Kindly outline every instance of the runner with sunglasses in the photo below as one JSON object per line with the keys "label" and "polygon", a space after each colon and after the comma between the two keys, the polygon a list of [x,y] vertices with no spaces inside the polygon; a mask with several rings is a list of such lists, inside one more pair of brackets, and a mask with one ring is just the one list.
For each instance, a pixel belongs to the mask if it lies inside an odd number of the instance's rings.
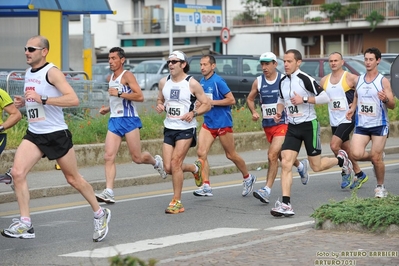
{"label": "runner with sunglasses", "polygon": [[[166,112],[166,117],[164,121],[164,135],[163,152],[164,168],[167,174],[172,174],[173,191],[174,191],[172,200],[164,213],[173,214],[177,214],[185,211],[181,201],[181,197],[184,177],[182,172],[188,172],[201,173],[201,167],[193,164],[184,164],[183,162],[188,152],[189,148],[196,146],[196,128],[197,124],[196,117],[205,113],[211,109],[209,100],[206,96],[200,84],[193,78],[187,74],[189,67],[186,56],[182,51],[175,51],[169,56],[168,63],[170,71],[170,75],[161,79],[159,83],[159,91],[156,109],[159,114]],[[195,101],[200,103],[199,107],[195,108]]]}
{"label": "runner with sunglasses", "polygon": [[[14,188],[20,211],[20,218],[14,218],[12,224],[7,228],[1,231],[2,235],[9,238],[17,238],[28,239],[35,238],[35,232],[30,218],[29,197],[29,190],[26,175],[41,158],[46,157],[50,160],[56,160],[61,167],[64,175],[68,183],[81,193],[91,206],[94,213],[94,226],[93,241],[98,242],[104,239],[108,232],[108,226],[111,216],[111,210],[99,206],[92,187],[78,172],[77,162],[72,140],[72,136],[64,119],[63,107],[79,106],[79,100],[74,90],[67,81],[63,73],[54,64],[47,62],[46,58],[50,48],[49,42],[44,36],[34,36],[28,40],[25,49],[26,62],[30,66],[25,75],[24,96],[15,96],[15,104],[16,108],[26,107],[28,123],[26,134],[16,151],[13,165],[10,172],[6,173],[14,181]],[[67,216],[69,211],[65,210],[64,216]]]}

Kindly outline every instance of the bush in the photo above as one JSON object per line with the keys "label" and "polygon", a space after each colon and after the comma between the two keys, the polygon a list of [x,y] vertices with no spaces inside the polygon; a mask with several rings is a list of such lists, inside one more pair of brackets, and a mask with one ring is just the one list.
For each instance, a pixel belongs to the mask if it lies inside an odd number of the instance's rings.
{"label": "bush", "polygon": [[316,227],[319,228],[328,220],[337,225],[349,223],[354,224],[359,224],[372,231],[379,231],[385,229],[392,224],[399,225],[399,196],[394,196],[389,194],[387,198],[358,198],[354,190],[352,194],[351,198],[338,202],[333,201],[318,208],[311,216],[316,219]]}

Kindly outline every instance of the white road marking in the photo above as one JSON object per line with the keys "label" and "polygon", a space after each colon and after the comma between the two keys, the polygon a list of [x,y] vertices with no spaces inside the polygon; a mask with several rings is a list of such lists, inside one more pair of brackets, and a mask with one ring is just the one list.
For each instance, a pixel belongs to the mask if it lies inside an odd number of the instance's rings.
{"label": "white road marking", "polygon": [[275,231],[289,229],[302,226],[308,225],[312,225],[316,222],[312,221],[306,221],[306,222],[291,224],[286,225],[278,226],[273,227],[264,229],[266,231]]}
{"label": "white road marking", "polygon": [[80,257],[103,258],[111,257],[119,254],[124,255],[138,252],[151,250],[185,243],[194,242],[229,236],[258,230],[259,229],[235,228],[217,228],[215,229],[198,232],[169,236],[160,238],[143,240],[131,243],[121,244],[113,246],[96,249],[92,250],[88,250],[65,254],[59,256],[72,257]]}

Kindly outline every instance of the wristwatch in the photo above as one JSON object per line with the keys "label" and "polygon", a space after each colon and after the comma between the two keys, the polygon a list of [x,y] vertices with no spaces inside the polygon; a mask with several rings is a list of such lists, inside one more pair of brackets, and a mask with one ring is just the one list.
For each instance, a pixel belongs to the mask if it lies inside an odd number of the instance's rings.
{"label": "wristwatch", "polygon": [[308,97],[306,96],[303,97],[303,102],[306,103],[308,103]]}
{"label": "wristwatch", "polygon": [[1,125],[0,128],[0,133],[4,132],[5,130],[4,126]]}
{"label": "wristwatch", "polygon": [[41,95],[41,100],[43,105],[45,105],[48,99],[48,96],[46,95]]}
{"label": "wristwatch", "polygon": [[120,97],[121,96],[123,92],[122,91],[118,91],[118,97]]}
{"label": "wristwatch", "polygon": [[198,115],[196,111],[193,111],[193,117],[197,117],[197,115]]}

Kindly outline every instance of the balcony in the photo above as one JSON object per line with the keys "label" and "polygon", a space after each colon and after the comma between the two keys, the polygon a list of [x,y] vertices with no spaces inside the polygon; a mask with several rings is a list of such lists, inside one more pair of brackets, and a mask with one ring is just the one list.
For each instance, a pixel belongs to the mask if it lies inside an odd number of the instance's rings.
{"label": "balcony", "polygon": [[[370,1],[358,3],[357,11],[352,15],[340,20],[336,20],[331,24],[329,15],[321,11],[321,5],[297,6],[265,8],[256,11],[257,15],[249,18],[243,15],[243,10],[233,10],[227,11],[226,26],[230,28],[232,34],[243,33],[268,33],[289,31],[293,32],[298,31],[326,30],[348,28],[367,28],[371,25],[366,19],[374,10],[385,17],[385,21],[379,24],[379,26],[399,26],[399,0],[386,0],[384,1]],[[169,38],[169,24],[167,19],[161,19],[157,20],[151,19],[137,18],[133,20],[116,21],[117,31],[119,39],[154,39],[157,43],[161,39]],[[185,26],[174,26],[173,31],[174,38],[179,38],[202,37],[219,36],[221,28],[217,27]],[[355,4],[353,2],[342,5]]]}
{"label": "balcony", "polygon": [[[389,23],[390,20],[399,19],[399,1],[395,0],[388,0],[386,1],[375,1],[361,2],[357,4],[358,6],[357,10],[353,15],[345,17],[345,19],[336,20],[332,23],[330,20],[331,15],[323,12],[320,5],[301,6],[279,7],[268,8],[264,11],[258,11],[256,16],[250,17],[246,16],[242,11],[230,11],[227,19],[230,28],[234,29],[234,32],[240,32],[242,28],[246,28],[269,27],[269,31],[274,31],[273,28],[277,31],[285,31],[287,27],[292,31],[294,26],[304,26],[319,27],[324,24],[325,28],[328,29],[334,23],[345,23],[345,25],[355,22],[362,22],[366,25],[369,25],[366,19],[374,10],[385,17],[384,23]],[[343,4],[343,6],[353,4],[353,2]],[[395,25],[399,25],[397,22]]]}

